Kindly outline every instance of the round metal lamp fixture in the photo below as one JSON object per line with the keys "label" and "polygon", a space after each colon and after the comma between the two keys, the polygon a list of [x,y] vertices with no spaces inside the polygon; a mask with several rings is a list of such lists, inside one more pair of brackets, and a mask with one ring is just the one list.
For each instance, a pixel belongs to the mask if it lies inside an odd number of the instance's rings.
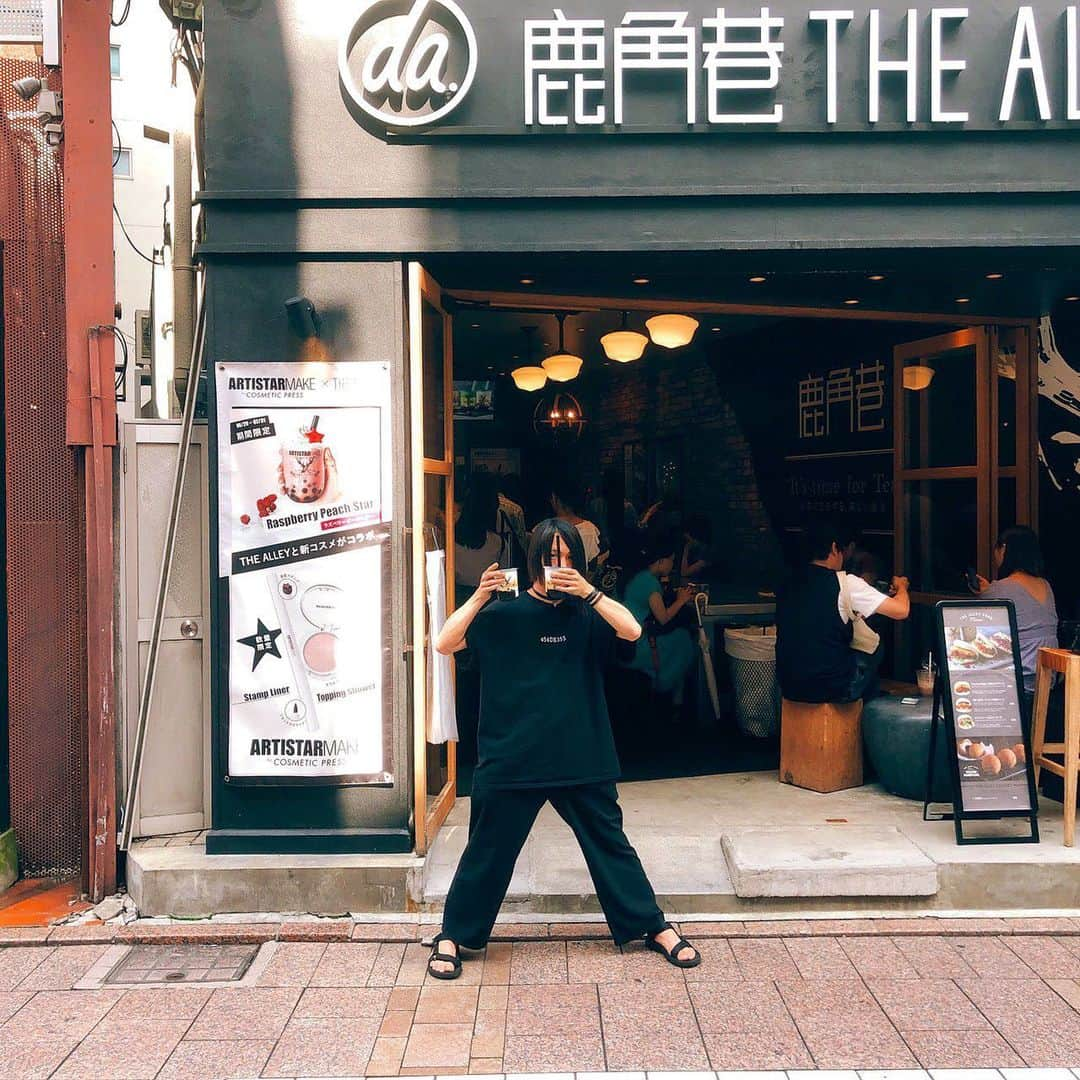
{"label": "round metal lamp fixture", "polygon": [[623,311],[620,330],[607,333],[600,338],[600,343],[606,356],[611,360],[621,363],[626,363],[634,361],[640,358],[649,342],[649,338],[645,335],[628,329],[628,313]]}
{"label": "round metal lamp fixture", "polygon": [[580,403],[574,395],[564,390],[557,390],[549,399],[546,395],[538,402],[534,411],[533,422],[534,430],[539,434],[549,434],[557,441],[567,437],[573,439],[579,437],[586,423]]}
{"label": "round metal lamp fixture", "polygon": [[699,325],[697,320],[687,315],[670,313],[653,316],[645,322],[653,343],[668,349],[674,349],[690,344]]}

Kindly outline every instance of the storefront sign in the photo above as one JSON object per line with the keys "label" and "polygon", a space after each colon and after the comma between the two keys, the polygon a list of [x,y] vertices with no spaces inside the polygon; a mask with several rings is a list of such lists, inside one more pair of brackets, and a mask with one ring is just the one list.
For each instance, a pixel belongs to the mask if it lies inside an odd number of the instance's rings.
{"label": "storefront sign", "polygon": [[[790,414],[783,480],[786,488],[786,525],[795,526],[818,514],[849,522],[854,533],[891,536],[893,512],[892,367],[878,357],[861,357],[850,362],[834,363],[827,367],[810,366],[790,386]],[[891,551],[880,550],[879,558],[891,557]]]}
{"label": "storefront sign", "polygon": [[958,796],[957,813],[963,815],[1003,816],[1033,814],[1036,803],[1030,764],[1031,755],[1022,706],[1022,685],[1015,616],[1010,602],[946,602],[938,605],[939,666],[945,710],[950,736],[949,753],[953,760]]}
{"label": "storefront sign", "polygon": [[228,581],[228,775],[231,782],[298,783],[390,783],[389,604],[391,493],[389,364],[382,363],[288,364],[217,364],[220,575]]}
{"label": "storefront sign", "polygon": [[487,0],[373,0],[350,18],[340,37],[339,78],[348,105],[385,132],[445,131],[455,134],[622,131],[644,133],[733,130],[749,126],[777,130],[857,130],[961,127],[988,131],[1028,122],[1061,127],[1080,122],[1080,6],[1049,3],[1013,6],[985,3],[968,7],[913,7],[889,2],[868,8],[795,8],[792,4],[715,6],[696,10],[629,10],[608,0],[594,0],[585,8],[525,9]]}

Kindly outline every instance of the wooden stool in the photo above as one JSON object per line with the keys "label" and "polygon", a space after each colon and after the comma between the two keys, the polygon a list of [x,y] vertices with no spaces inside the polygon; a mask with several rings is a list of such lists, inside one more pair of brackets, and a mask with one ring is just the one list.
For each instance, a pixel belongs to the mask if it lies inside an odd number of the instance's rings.
{"label": "wooden stool", "polygon": [[861,727],[862,702],[811,704],[784,699],[782,705],[780,775],[781,782],[822,793],[826,793],[861,786],[863,782],[863,765]]}
{"label": "wooden stool", "polygon": [[[1032,729],[1032,752],[1035,782],[1038,786],[1040,769],[1044,767],[1064,779],[1064,845],[1070,847],[1074,846],[1078,784],[1080,769],[1080,656],[1064,649],[1040,648],[1038,655]],[[1063,674],[1065,681],[1065,718],[1063,743],[1045,744],[1045,733],[1048,702],[1054,673]],[[1050,760],[1048,754],[1063,755],[1063,764]]]}

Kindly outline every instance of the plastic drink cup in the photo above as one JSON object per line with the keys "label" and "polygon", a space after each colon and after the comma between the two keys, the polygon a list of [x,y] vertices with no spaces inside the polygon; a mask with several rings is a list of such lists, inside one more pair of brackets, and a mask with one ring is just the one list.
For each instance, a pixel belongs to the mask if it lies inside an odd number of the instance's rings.
{"label": "plastic drink cup", "polygon": [[500,586],[496,589],[496,598],[500,601],[507,601],[515,599],[519,595],[518,572],[517,568],[510,568],[501,570],[504,578],[504,584]]}

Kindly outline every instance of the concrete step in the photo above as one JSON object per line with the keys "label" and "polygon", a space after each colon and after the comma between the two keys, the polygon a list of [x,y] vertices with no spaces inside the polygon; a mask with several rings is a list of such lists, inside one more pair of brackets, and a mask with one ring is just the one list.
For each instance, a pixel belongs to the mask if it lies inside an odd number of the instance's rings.
{"label": "concrete step", "polygon": [[411,855],[207,855],[203,845],[151,846],[135,842],[127,857],[127,888],[142,916],[204,917],[215,914],[249,912],[295,912],[329,915],[357,912],[374,913],[415,911],[414,899],[419,893],[423,860]]}
{"label": "concrete step", "polygon": [[739,898],[786,897],[926,897],[938,894],[938,865],[895,827],[881,826],[820,825],[807,827],[751,828],[725,833],[722,845],[734,891]]}

